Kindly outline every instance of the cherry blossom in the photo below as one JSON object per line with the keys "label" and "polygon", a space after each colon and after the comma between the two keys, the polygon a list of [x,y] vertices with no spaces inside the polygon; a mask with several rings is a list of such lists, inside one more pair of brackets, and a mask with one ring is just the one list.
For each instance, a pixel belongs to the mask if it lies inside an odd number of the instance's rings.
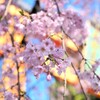
{"label": "cherry blossom", "polygon": [[[66,70],[68,67],[73,69],[79,80],[80,85],[83,92],[85,96],[85,94],[81,84],[81,81],[88,82],[90,86],[88,87],[92,87],[95,92],[99,92],[100,90],[100,75],[96,74],[96,71],[100,64],[100,59],[97,60],[93,65],[88,64],[87,60],[83,55],[78,47],[82,46],[86,39],[88,35],[88,34],[85,24],[86,26],[85,21],[81,15],[77,12],[73,10],[69,9],[64,10],[64,5],[69,1],[67,0],[46,0],[44,10],[42,10],[34,14],[23,16],[25,15],[19,17],[13,16],[12,17],[9,13],[3,20],[0,20],[0,36],[9,33],[10,41],[10,43],[6,43],[6,44],[2,46],[0,44],[0,49],[3,51],[4,55],[4,64],[7,59],[11,59],[14,64],[13,63],[13,67],[10,66],[10,63],[6,65],[6,69],[2,71],[3,78],[6,77],[10,78],[12,81],[12,79],[16,79],[18,84],[14,84],[18,86],[17,92],[18,90],[18,96],[15,95],[5,89],[4,87],[0,89],[0,91],[5,93],[4,94],[5,100],[9,100],[7,99],[14,100],[20,100],[21,96],[21,92],[22,92],[20,87],[25,84],[20,82],[20,76],[24,72],[20,72],[21,68],[20,65],[23,64],[25,71],[25,75],[30,70],[32,70],[33,75],[37,78],[43,73],[47,73],[47,79],[49,82],[52,78],[52,76],[51,72],[52,68],[55,68],[59,76],[63,73],[66,73]],[[84,66],[87,65],[89,69],[90,70],[85,70],[82,72],[76,68],[76,63],[74,66],[73,61],[73,57],[72,55],[68,55],[69,51],[66,50],[65,43],[63,45],[63,42],[65,38],[69,38],[74,44],[78,50],[74,53],[78,52],[82,58],[79,63],[81,63],[83,59],[85,63]],[[16,31],[23,35],[24,37],[22,43],[20,44],[15,43],[14,38],[13,36]],[[61,46],[57,47],[55,42],[50,38],[54,35],[58,35],[60,33],[61,35],[60,39],[61,41]],[[8,25],[12,23],[12,19],[9,17],[13,18],[15,22],[13,32],[10,33]],[[39,43],[36,43],[30,42],[30,36],[32,39],[36,39],[35,38],[39,40]],[[6,5],[0,5],[0,12],[1,12],[6,9]],[[0,80],[0,85],[4,85],[3,80]],[[14,74],[14,71],[16,71],[17,75]],[[10,89],[12,84],[10,81]],[[77,58],[75,55],[75,59],[77,60]],[[3,13],[0,17],[2,18]],[[66,77],[65,79],[65,84],[66,82]]]}
{"label": "cherry blossom", "polygon": [[51,79],[51,75],[49,73],[47,76],[47,80],[50,81]]}

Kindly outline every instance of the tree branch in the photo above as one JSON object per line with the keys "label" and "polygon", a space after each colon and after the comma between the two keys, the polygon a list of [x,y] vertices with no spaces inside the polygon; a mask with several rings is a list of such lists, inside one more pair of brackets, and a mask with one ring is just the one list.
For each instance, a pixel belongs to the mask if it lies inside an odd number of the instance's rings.
{"label": "tree branch", "polygon": [[8,12],[9,7],[12,1],[13,0],[9,0],[4,13],[1,19],[2,21],[4,19]]}
{"label": "tree branch", "polygon": [[[20,75],[19,70],[19,66],[17,61],[15,61],[16,65],[17,73],[18,84],[17,82],[18,88],[17,92],[18,90],[18,100],[21,100],[21,96],[20,91],[21,91],[20,87],[21,89],[20,84]],[[14,35],[10,34],[12,45],[14,48],[15,46],[14,45],[14,41],[13,36]],[[16,56],[16,51],[15,54]]]}
{"label": "tree branch", "polygon": [[18,84],[17,82],[18,86],[18,100],[21,100],[21,97],[20,90],[21,92],[20,87],[20,78],[19,69],[18,62],[16,61],[17,73]]}

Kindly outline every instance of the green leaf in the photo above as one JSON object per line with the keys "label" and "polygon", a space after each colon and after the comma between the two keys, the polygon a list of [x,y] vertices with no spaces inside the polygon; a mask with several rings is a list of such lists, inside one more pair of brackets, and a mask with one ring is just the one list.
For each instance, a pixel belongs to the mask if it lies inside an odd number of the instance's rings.
{"label": "green leaf", "polygon": [[83,94],[79,94],[75,96],[74,100],[85,100],[84,95]]}
{"label": "green leaf", "polygon": [[2,18],[2,17],[1,15],[0,18],[0,22]]}
{"label": "green leaf", "polygon": [[25,11],[21,10],[18,12],[23,16],[24,16],[24,12]]}

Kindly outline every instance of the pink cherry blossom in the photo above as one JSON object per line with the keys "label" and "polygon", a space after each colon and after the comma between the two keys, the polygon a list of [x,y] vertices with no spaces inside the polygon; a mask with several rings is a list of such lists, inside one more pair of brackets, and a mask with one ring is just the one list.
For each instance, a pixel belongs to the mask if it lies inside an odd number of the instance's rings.
{"label": "pink cherry blossom", "polygon": [[51,75],[49,73],[47,76],[47,80],[50,81],[51,79]]}

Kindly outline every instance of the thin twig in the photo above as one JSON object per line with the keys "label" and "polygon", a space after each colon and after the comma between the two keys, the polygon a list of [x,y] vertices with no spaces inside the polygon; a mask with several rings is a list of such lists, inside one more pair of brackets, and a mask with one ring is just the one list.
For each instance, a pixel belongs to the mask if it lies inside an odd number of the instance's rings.
{"label": "thin twig", "polygon": [[81,82],[80,78],[72,62],[71,61],[71,65],[75,72],[75,74],[76,74],[79,81],[79,83],[83,92],[84,96],[85,96],[85,100],[88,100],[88,98],[86,94],[82,85]]}
{"label": "thin twig", "polygon": [[[96,77],[100,80],[100,78],[93,69],[92,71]],[[91,71],[91,69],[92,69],[88,63],[86,61],[85,63]]]}
{"label": "thin twig", "polygon": [[[63,100],[64,100],[65,95],[66,97],[66,92],[67,82],[66,71],[65,69],[64,76],[65,74],[64,81],[64,91]],[[62,39],[63,37],[62,42],[62,47],[65,51],[66,50],[65,43],[64,39],[65,41],[64,37],[64,33],[63,36]]]}
{"label": "thin twig", "polygon": [[6,7],[5,11],[1,19],[2,21],[4,19],[8,12],[9,7],[12,1],[13,0],[9,0]]}
{"label": "thin twig", "polygon": [[14,41],[13,34],[10,34],[10,37],[13,48],[14,46]]}
{"label": "thin twig", "polygon": [[[75,72],[75,74],[76,74],[80,85],[83,93],[85,97],[85,100],[88,100],[88,97],[87,96],[81,83],[81,81],[77,71],[74,66],[72,62],[71,61],[71,65]],[[69,58],[69,56],[66,51],[66,54]]]}

